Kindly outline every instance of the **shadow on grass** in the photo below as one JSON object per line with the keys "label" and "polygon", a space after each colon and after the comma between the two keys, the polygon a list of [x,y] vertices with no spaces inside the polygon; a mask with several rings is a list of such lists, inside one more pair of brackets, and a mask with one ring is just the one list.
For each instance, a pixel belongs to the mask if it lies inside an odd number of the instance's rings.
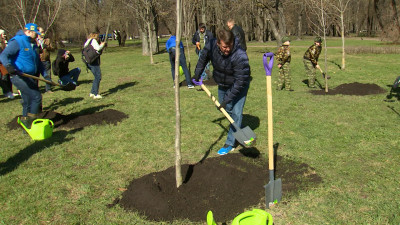
{"label": "shadow on grass", "polygon": [[[225,117],[221,117],[212,121],[214,123],[218,124],[223,130],[219,136],[215,141],[214,143],[210,145],[209,149],[205,152],[205,154],[199,162],[200,163],[202,163],[209,155],[211,151],[214,147],[223,137],[227,135],[229,130],[224,126],[223,126],[221,122],[226,119]],[[246,121],[246,123],[242,122],[242,127],[250,126],[252,129],[256,129],[260,125],[260,121],[258,117],[255,117],[244,113],[243,117],[243,121]],[[244,148],[239,151],[243,154],[243,155],[247,157],[256,158],[259,156],[260,152],[254,147],[250,147],[252,148]],[[235,144],[238,144],[237,140]],[[188,180],[190,177],[189,175]]]}
{"label": "shadow on grass", "polygon": [[399,116],[400,116],[400,113],[395,110],[393,106],[386,106],[389,108]]}
{"label": "shadow on grass", "polygon": [[83,129],[81,128],[68,131],[63,130],[59,131],[53,133],[52,137],[41,141],[35,141],[30,145],[23,149],[13,156],[8,159],[4,162],[0,163],[0,176],[5,175],[13,171],[35,154],[40,152],[45,149],[58,144],[71,141],[74,138],[67,138],[66,139],[67,135],[75,133]]}
{"label": "shadow on grass", "polygon": [[43,108],[43,110],[55,110],[60,107],[64,106],[81,101],[85,98],[80,97],[78,98],[65,98],[60,101],[57,101],[57,100],[47,107]]}
{"label": "shadow on grass", "polygon": [[122,84],[110,89],[107,91],[101,94],[104,96],[108,96],[109,95],[125,89],[131,87],[135,86],[138,83],[136,82],[130,82]]}

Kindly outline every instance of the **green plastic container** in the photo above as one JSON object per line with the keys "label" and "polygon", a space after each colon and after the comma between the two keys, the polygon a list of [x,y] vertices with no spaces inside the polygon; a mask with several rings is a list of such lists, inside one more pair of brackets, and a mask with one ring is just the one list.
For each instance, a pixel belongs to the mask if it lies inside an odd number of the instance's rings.
{"label": "green plastic container", "polygon": [[[252,211],[248,211],[241,214],[234,218],[234,219],[231,224],[232,225],[273,225],[273,220],[272,215],[265,211],[260,209],[253,209]],[[217,224],[214,219],[212,211],[208,211],[207,218],[207,225],[217,225]]]}
{"label": "green plastic container", "polygon": [[26,131],[33,140],[43,140],[51,137],[53,132],[54,124],[50,119],[37,119],[33,121],[30,129],[27,128],[20,120],[20,118],[18,118],[18,122]]}
{"label": "green plastic container", "polygon": [[253,209],[252,211],[248,211],[241,214],[234,218],[231,225],[267,225],[265,224],[271,225],[273,224],[273,220],[272,215],[265,211],[260,209]]}

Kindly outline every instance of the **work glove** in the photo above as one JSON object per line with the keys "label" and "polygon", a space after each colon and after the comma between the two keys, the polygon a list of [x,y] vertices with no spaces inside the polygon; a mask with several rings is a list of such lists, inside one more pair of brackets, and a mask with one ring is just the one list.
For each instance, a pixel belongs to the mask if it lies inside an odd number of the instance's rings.
{"label": "work glove", "polygon": [[194,78],[196,82],[199,82],[201,77],[201,75],[196,75],[196,74],[193,76],[193,80]]}
{"label": "work glove", "polygon": [[13,65],[9,64],[8,65],[7,63],[6,68],[9,74],[17,74],[17,71]]}

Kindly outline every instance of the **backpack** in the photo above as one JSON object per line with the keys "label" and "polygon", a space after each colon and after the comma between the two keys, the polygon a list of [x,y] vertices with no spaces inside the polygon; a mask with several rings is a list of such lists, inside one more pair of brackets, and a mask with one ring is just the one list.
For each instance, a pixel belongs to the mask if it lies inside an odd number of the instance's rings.
{"label": "backpack", "polygon": [[100,54],[95,50],[91,44],[91,43],[93,39],[92,39],[87,46],[83,48],[82,53],[82,59],[85,63],[90,64],[94,63],[99,57],[101,54],[100,52]]}

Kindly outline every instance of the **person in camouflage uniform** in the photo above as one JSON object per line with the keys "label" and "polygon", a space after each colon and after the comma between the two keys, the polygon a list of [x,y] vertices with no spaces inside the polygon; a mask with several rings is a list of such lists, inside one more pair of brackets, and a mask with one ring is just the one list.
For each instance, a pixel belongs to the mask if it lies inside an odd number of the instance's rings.
{"label": "person in camouflage uniform", "polygon": [[291,58],[290,49],[290,41],[289,37],[283,37],[282,40],[282,45],[275,54],[278,65],[279,71],[279,76],[278,81],[277,90],[282,90],[283,86],[285,87],[285,90],[292,91],[291,86],[290,65]]}
{"label": "person in camouflage uniform", "polygon": [[311,88],[315,88],[316,71],[316,67],[318,70],[320,67],[318,64],[318,59],[322,49],[321,45],[322,41],[321,37],[316,37],[314,40],[314,44],[308,48],[304,55],[303,60],[307,75],[308,79],[308,87]]}

